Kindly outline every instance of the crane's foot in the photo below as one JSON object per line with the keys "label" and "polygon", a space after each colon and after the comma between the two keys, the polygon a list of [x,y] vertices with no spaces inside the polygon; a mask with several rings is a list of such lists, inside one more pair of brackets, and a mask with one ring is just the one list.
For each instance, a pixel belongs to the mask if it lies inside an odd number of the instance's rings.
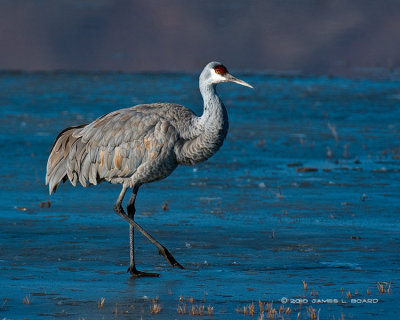
{"label": "crane's foot", "polygon": [[147,277],[158,277],[161,275],[158,273],[152,273],[144,272],[137,270],[135,266],[130,266],[127,271],[128,272],[130,273],[132,278]]}
{"label": "crane's foot", "polygon": [[159,249],[159,254],[163,256],[165,256],[164,257],[172,267],[177,267],[181,269],[183,269],[185,268],[176,261],[176,260],[168,250],[168,249],[162,246]]}

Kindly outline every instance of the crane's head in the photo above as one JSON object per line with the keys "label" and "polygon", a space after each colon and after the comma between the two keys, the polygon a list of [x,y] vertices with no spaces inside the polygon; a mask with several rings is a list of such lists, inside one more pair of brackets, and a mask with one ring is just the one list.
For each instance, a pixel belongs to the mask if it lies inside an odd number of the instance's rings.
{"label": "crane's head", "polygon": [[204,82],[207,84],[217,84],[223,82],[233,82],[244,86],[249,87],[254,89],[250,84],[231,75],[223,64],[218,62],[211,62],[206,65],[200,76],[200,82]]}

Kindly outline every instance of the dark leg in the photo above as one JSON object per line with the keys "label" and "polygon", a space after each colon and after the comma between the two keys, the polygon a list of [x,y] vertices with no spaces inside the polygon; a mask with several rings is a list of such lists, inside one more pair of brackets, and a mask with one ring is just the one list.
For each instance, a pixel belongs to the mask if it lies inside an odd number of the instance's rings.
{"label": "dark leg", "polygon": [[[132,276],[133,277],[157,277],[160,275],[157,273],[150,273],[139,271],[137,270],[135,265],[134,250],[134,226],[131,224],[129,224],[130,244],[130,264],[128,270]],[[127,206],[128,217],[133,220],[134,220],[135,210],[136,212],[135,206],[135,202],[137,194],[139,187],[135,186]]]}
{"label": "dark leg", "polygon": [[[158,242],[138,224],[134,221],[132,217],[128,216],[124,211],[122,207],[122,201],[128,188],[124,185],[120,194],[114,206],[114,211],[122,218],[127,221],[131,226],[135,228],[139,231],[158,248],[159,254],[164,256],[164,257],[172,267],[177,267],[183,269],[183,268],[175,259],[170,253],[167,249]],[[128,205],[128,210],[134,213],[134,203],[136,199],[136,195],[139,187],[135,187],[132,195]],[[131,263],[134,263],[133,240],[133,232],[134,231],[130,232],[131,242]]]}

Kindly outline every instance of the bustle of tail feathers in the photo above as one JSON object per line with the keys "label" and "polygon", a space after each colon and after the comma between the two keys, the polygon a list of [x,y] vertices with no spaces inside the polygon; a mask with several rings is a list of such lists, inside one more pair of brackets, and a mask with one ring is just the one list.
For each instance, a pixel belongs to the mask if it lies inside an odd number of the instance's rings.
{"label": "bustle of tail feathers", "polygon": [[84,125],[69,127],[60,132],[55,141],[51,149],[47,164],[46,181],[46,185],[49,185],[49,194],[55,193],[57,188],[61,181],[65,182],[69,178],[74,187],[79,179],[77,172],[74,172],[74,166],[70,163],[72,158],[79,164],[81,159],[76,159],[76,156],[82,155],[83,148],[85,147],[80,138],[73,137],[73,133],[78,129],[84,128],[87,124]]}

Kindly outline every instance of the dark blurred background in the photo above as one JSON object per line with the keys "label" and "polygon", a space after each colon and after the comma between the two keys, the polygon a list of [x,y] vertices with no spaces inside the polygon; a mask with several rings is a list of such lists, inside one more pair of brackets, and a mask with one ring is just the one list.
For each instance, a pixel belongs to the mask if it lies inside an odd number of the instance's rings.
{"label": "dark blurred background", "polygon": [[148,0],[144,1],[80,0],[44,0],[30,1],[0,0],[0,70],[88,70],[117,71],[197,71],[209,61],[219,59],[232,69],[255,71],[295,71],[320,74],[351,74],[363,68],[379,68],[390,71],[400,66],[400,1],[392,0],[377,1],[361,0],[273,0],[269,1],[243,0]]}

